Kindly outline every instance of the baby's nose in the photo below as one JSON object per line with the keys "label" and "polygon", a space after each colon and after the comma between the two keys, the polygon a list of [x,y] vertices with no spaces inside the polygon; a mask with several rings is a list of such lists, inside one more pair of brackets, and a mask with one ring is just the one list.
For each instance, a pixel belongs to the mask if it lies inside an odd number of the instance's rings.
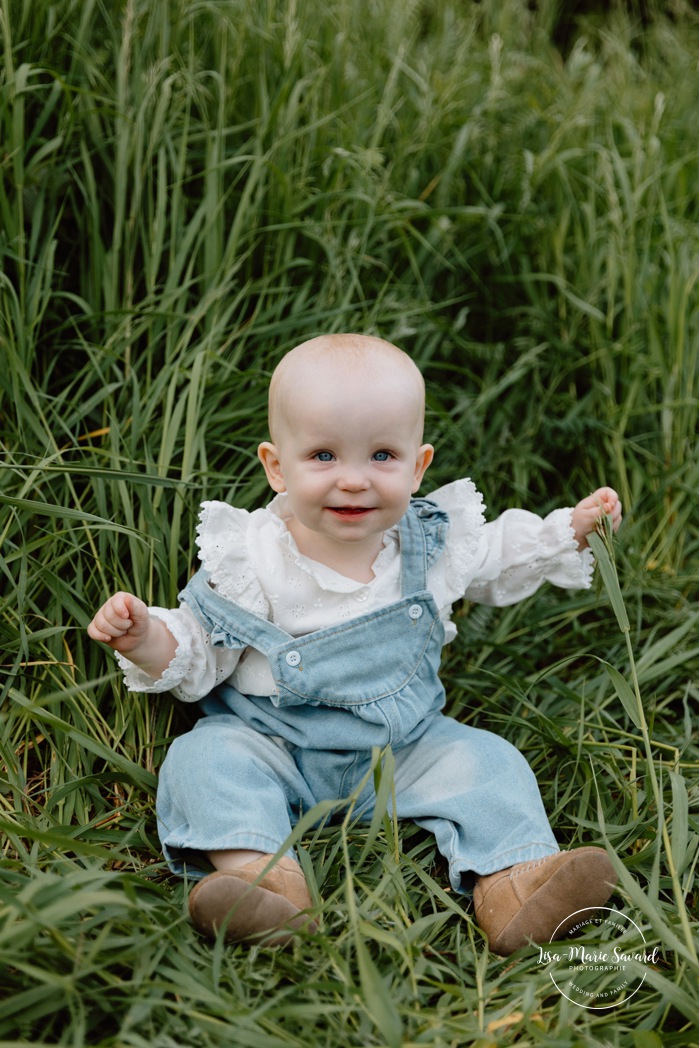
{"label": "baby's nose", "polygon": [[364,470],[357,468],[346,467],[343,471],[338,481],[338,486],[344,490],[365,490],[369,485],[368,479]]}

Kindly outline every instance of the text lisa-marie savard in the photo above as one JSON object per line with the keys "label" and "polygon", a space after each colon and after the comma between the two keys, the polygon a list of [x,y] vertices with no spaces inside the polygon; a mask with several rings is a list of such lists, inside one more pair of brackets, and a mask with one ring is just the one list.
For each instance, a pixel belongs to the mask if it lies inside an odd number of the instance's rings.
{"label": "text lisa-marie savard", "polygon": [[623,966],[626,961],[634,961],[649,964],[657,964],[659,951],[657,946],[650,952],[625,952],[614,946],[611,951],[591,950],[582,945],[573,946],[571,945],[564,954],[539,948],[539,963],[543,963],[567,961],[572,964],[585,965],[596,965],[605,964],[617,966]]}

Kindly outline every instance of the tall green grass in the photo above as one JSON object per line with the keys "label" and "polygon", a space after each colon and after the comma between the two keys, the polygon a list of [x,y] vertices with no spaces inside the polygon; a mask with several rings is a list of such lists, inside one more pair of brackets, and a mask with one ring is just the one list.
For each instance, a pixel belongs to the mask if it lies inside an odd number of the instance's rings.
{"label": "tall green grass", "polygon": [[[697,1045],[698,669],[699,165],[695,130],[699,75],[699,28],[690,4],[528,5],[523,0],[331,2],[0,0],[0,664],[0,828],[0,1043],[120,1046],[461,1045]],[[186,923],[186,887],[166,875],[152,818],[156,774],[169,740],[190,724],[190,713],[169,699],[127,695],[110,656],[86,639],[84,627],[107,593],[128,586],[152,603],[171,604],[190,570],[197,505],[210,496],[252,508],[268,497],[254,450],[265,434],[266,382],[278,358],[296,342],[327,329],[377,332],[408,349],[428,378],[428,433],[438,452],[424,490],[468,473],[484,489],[491,514],[520,503],[541,513],[576,500],[604,480],[620,489],[627,515],[619,540],[598,550],[605,578],[588,594],[546,592],[510,610],[465,607],[444,668],[451,714],[506,735],[532,763],[562,846],[602,842],[618,855],[618,907],[633,916],[662,957],[633,999],[609,1012],[582,1011],[558,995],[532,950],[505,961],[490,955],[467,907],[451,893],[431,837],[409,824],[358,825],[350,812],[298,833],[301,855],[318,907],[320,934],[286,952],[205,945]],[[379,792],[390,794],[390,760],[376,773]]]}

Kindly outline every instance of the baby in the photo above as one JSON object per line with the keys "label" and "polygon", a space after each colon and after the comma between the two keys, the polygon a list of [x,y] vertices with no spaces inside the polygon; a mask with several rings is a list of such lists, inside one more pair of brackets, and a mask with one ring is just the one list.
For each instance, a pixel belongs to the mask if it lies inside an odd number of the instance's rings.
{"label": "baby", "polygon": [[493,951],[505,956],[530,941],[545,943],[569,929],[579,909],[604,905],[617,880],[605,850],[591,846],[560,852],[547,819],[533,773],[518,750],[495,734],[460,723],[440,712],[446,699],[438,674],[441,649],[457,632],[451,621],[452,604],[460,598],[500,606],[523,600],[547,580],[560,587],[589,587],[593,564],[586,537],[606,513],[617,530],[622,504],[612,488],[602,487],[576,505],[541,517],[513,509],[485,524],[481,497],[469,479],[457,480],[425,498],[414,498],[435,451],[423,441],[424,382],[407,354],[380,338],[337,334],[312,339],[286,354],[272,376],[269,403],[270,440],[259,444],[258,455],[276,497],[267,507],[250,513],[217,501],[202,506],[197,542],[202,566],[181,593],[179,609],[148,608],[134,595],[118,592],[102,606],[87,629],[91,637],[114,648],[131,690],[172,692],[183,701],[199,701],[201,720],[171,746],[161,771],[157,802],[158,825],[165,855],[172,870],[197,881],[188,901],[194,926],[211,938],[223,927],[226,941],[285,942],[300,926],[312,931],[309,892],[292,850],[274,861],[300,816],[319,802],[355,796],[357,813],[370,819],[376,800],[370,770],[373,747],[391,747],[395,760],[395,815],[413,820],[434,834],[455,891],[465,894],[473,883],[474,913]]}

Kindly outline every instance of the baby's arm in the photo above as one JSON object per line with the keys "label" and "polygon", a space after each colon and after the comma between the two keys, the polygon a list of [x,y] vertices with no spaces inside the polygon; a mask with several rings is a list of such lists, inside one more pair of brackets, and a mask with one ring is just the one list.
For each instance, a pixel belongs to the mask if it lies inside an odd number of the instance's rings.
{"label": "baby's arm", "polygon": [[124,655],[148,675],[156,679],[161,676],[174,658],[178,645],[171,632],[163,622],[150,616],[146,605],[134,595],[119,591],[108,599],[95,615],[87,630],[91,638],[104,643]]}
{"label": "baby's arm", "polygon": [[578,545],[578,550],[581,551],[588,547],[587,536],[596,529],[598,523],[606,514],[611,517],[612,528],[615,533],[618,529],[622,518],[622,505],[617,494],[611,487],[601,487],[577,504],[573,511],[571,522]]}

